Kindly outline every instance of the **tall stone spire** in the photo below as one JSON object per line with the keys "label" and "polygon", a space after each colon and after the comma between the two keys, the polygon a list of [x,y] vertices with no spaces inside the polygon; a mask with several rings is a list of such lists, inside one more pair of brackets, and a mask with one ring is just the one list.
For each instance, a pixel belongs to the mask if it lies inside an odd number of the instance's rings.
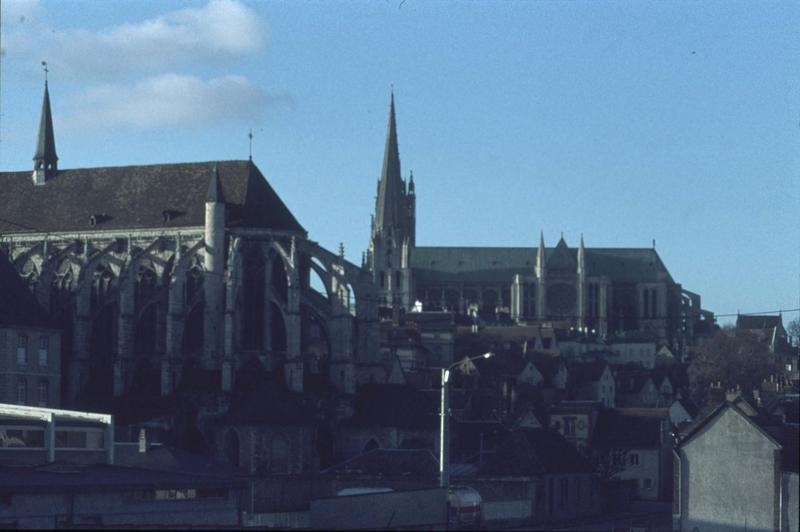
{"label": "tall stone spire", "polygon": [[35,185],[42,185],[49,179],[55,176],[57,172],[57,164],[58,158],[56,152],[54,133],[47,79],[45,81],[45,87],[40,122],[36,152],[33,158],[34,162],[33,178]]}
{"label": "tall stone spire", "polygon": [[389,118],[381,178],[379,183],[376,209],[375,230],[380,231],[393,227],[401,230],[405,229],[406,223],[405,208],[405,194],[401,175],[395,114],[393,91],[391,94]]}
{"label": "tall stone spire", "polygon": [[545,260],[545,246],[544,242],[543,231],[540,231],[540,240],[538,249],[536,263],[537,275],[540,279],[544,277],[546,261]]}

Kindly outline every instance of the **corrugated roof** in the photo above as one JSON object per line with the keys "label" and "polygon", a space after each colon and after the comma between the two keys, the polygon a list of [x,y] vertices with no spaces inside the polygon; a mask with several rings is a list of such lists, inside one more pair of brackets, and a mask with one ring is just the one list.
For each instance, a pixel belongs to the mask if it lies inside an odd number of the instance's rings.
{"label": "corrugated roof", "polygon": [[[248,161],[226,161],[94,168],[61,170],[44,185],[33,185],[30,172],[0,172],[0,233],[48,232],[195,227],[204,225],[206,196],[215,164],[218,169],[221,188],[227,208],[225,225],[267,228],[306,233],[255,165]],[[97,226],[90,225],[91,216],[97,216]]]}
{"label": "corrugated roof", "polygon": [[8,466],[0,468],[0,490],[13,493],[34,491],[39,492],[51,492],[101,490],[106,491],[138,489],[172,488],[241,487],[241,482],[231,478],[227,478],[171,472],[158,471],[103,464],[82,465],[72,464],[48,464],[43,466],[29,467]]}

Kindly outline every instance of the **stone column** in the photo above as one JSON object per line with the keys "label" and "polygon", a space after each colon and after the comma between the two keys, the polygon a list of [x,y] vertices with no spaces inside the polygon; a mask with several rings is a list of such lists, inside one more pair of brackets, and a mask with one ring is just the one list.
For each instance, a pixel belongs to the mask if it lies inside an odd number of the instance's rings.
{"label": "stone column", "polygon": [[288,272],[289,277],[288,296],[286,316],[287,349],[284,369],[287,386],[291,391],[302,392],[303,388],[303,363],[301,355],[301,337],[302,329],[300,309],[301,291],[299,265],[299,256],[296,252],[294,242],[292,248],[292,261]]}
{"label": "stone column", "polygon": [[117,340],[117,351],[115,355],[113,368],[114,378],[113,386],[114,396],[120,396],[124,394],[129,384],[128,379],[134,363],[133,358],[135,343],[135,309],[136,263],[128,256],[119,280],[119,288]]}

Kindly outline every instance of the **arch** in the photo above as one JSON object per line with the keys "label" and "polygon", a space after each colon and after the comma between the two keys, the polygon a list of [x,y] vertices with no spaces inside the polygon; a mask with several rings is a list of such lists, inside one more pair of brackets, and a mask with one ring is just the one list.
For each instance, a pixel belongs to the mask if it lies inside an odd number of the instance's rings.
{"label": "arch", "polygon": [[190,306],[196,303],[203,295],[203,290],[204,270],[200,259],[198,255],[194,255],[189,266],[187,267],[184,284],[184,304]]}
{"label": "arch", "polygon": [[276,475],[284,475],[289,473],[289,447],[287,438],[281,433],[273,434],[270,444],[270,473]]}
{"label": "arch", "polygon": [[159,283],[157,274],[153,265],[148,259],[140,262],[136,275],[135,298],[137,308],[142,309],[151,302],[153,298],[157,297],[159,289]]}
{"label": "arch", "polygon": [[224,442],[224,452],[225,460],[230,464],[236,467],[240,467],[240,439],[236,429],[231,428],[225,433]]}
{"label": "arch", "polygon": [[73,301],[73,291],[75,287],[76,269],[77,267],[70,258],[63,259],[54,272],[50,284],[50,302],[51,312],[56,313],[65,309]]}
{"label": "arch", "polygon": [[287,348],[287,331],[283,312],[280,307],[273,302],[270,302],[270,322],[269,324],[273,351],[285,352]]}
{"label": "arch", "polygon": [[348,282],[344,286],[347,291],[347,309],[350,314],[354,317],[358,317],[357,306],[357,300],[355,294],[354,288],[352,283]]}
{"label": "arch", "polygon": [[366,453],[375,449],[379,449],[380,448],[380,444],[379,443],[375,438],[371,438],[370,440],[366,442],[363,448],[363,453]]}
{"label": "arch", "polygon": [[28,287],[31,292],[35,293],[37,287],[40,279],[40,272],[32,257],[28,256],[27,258],[18,270],[20,275]]}
{"label": "arch", "polygon": [[270,259],[271,277],[271,289],[273,297],[285,304],[288,300],[288,274],[282,257],[278,253],[273,252]]}
{"label": "arch", "polygon": [[113,296],[113,291],[116,287],[117,279],[108,263],[104,261],[98,263],[91,274],[90,285],[90,306],[93,315],[100,309],[106,306]]}
{"label": "arch", "polygon": [[321,264],[316,258],[312,257],[309,263],[309,270],[308,285],[310,289],[317,293],[328,302],[330,302],[330,274]]}

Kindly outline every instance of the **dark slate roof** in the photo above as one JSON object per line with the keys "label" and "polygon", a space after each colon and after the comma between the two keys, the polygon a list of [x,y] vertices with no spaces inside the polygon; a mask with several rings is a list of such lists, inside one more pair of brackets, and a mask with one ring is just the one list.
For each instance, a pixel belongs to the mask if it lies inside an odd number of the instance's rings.
{"label": "dark slate roof", "polygon": [[202,475],[230,477],[240,473],[237,469],[229,465],[214,462],[203,455],[196,454],[175,447],[163,445],[151,445],[145,453],[139,452],[138,445],[129,445],[124,447],[117,445],[115,449],[115,464],[117,465],[157,471],[169,471]]}
{"label": "dark slate roof", "polygon": [[[533,247],[416,247],[411,257],[411,265],[414,270],[415,279],[432,282],[449,281],[495,281],[510,282],[514,274],[530,275],[534,273],[538,249]],[[651,248],[585,248],[585,260],[588,276],[607,276],[614,282],[654,282],[659,272],[669,273],[655,250]],[[549,260],[557,248],[545,248],[545,257]],[[566,249],[575,259],[577,255],[577,248]]]}
{"label": "dark slate roof", "polygon": [[[226,204],[226,225],[265,228],[306,233],[255,165],[249,161],[225,161],[59,170],[57,175],[40,187],[33,184],[30,172],[1,172],[0,178],[0,233],[84,231],[95,230],[151,229],[204,226],[205,201],[214,166],[218,168],[221,187]],[[93,228],[88,221],[92,215],[99,217],[99,223]]]}
{"label": "dark slate roof", "polygon": [[539,372],[549,383],[551,383],[563,361],[562,356],[553,356],[545,354],[535,354],[533,358],[534,364]]}
{"label": "dark slate roof", "polygon": [[11,325],[37,327],[48,327],[52,325],[45,309],[41,306],[14,269],[4,253],[0,252],[0,326],[7,326]]}
{"label": "dark slate roof", "polygon": [[[619,370],[616,376],[616,390],[617,394],[633,394],[641,392],[643,388],[646,384],[648,379],[652,379],[650,372],[646,371],[629,371]],[[653,381],[656,387],[660,386],[660,381],[658,382]]]}
{"label": "dark slate roof", "polygon": [[577,362],[568,366],[568,386],[579,388],[598,381],[602,376],[608,364],[602,360],[594,360],[587,362]]}
{"label": "dark slate roof", "polygon": [[0,491],[15,493],[26,492],[99,491],[122,491],[134,489],[173,489],[184,488],[241,487],[241,483],[229,478],[187,474],[178,472],[166,472],[102,464],[83,465],[54,463],[34,467],[12,466],[0,467]]}
{"label": "dark slate roof", "polygon": [[558,433],[551,429],[518,429],[510,434],[506,441],[478,472],[483,475],[510,476],[533,476],[546,474],[589,473],[593,471],[590,463],[566,440]]}
{"label": "dark slate roof", "polygon": [[367,384],[359,387],[354,402],[354,415],[342,424],[355,427],[392,427],[429,429],[438,426],[439,391],[433,390],[428,392],[419,390],[407,385],[381,384]]}
{"label": "dark slate roof", "polygon": [[598,448],[659,448],[661,440],[661,422],[663,418],[647,415],[626,415],[616,410],[602,410],[599,415],[594,435],[594,441]]}
{"label": "dark slate roof", "polygon": [[324,473],[340,475],[359,475],[389,477],[410,477],[414,478],[427,477],[432,477],[438,474],[438,460],[430,450],[426,449],[372,449],[370,451],[325,470]]}

